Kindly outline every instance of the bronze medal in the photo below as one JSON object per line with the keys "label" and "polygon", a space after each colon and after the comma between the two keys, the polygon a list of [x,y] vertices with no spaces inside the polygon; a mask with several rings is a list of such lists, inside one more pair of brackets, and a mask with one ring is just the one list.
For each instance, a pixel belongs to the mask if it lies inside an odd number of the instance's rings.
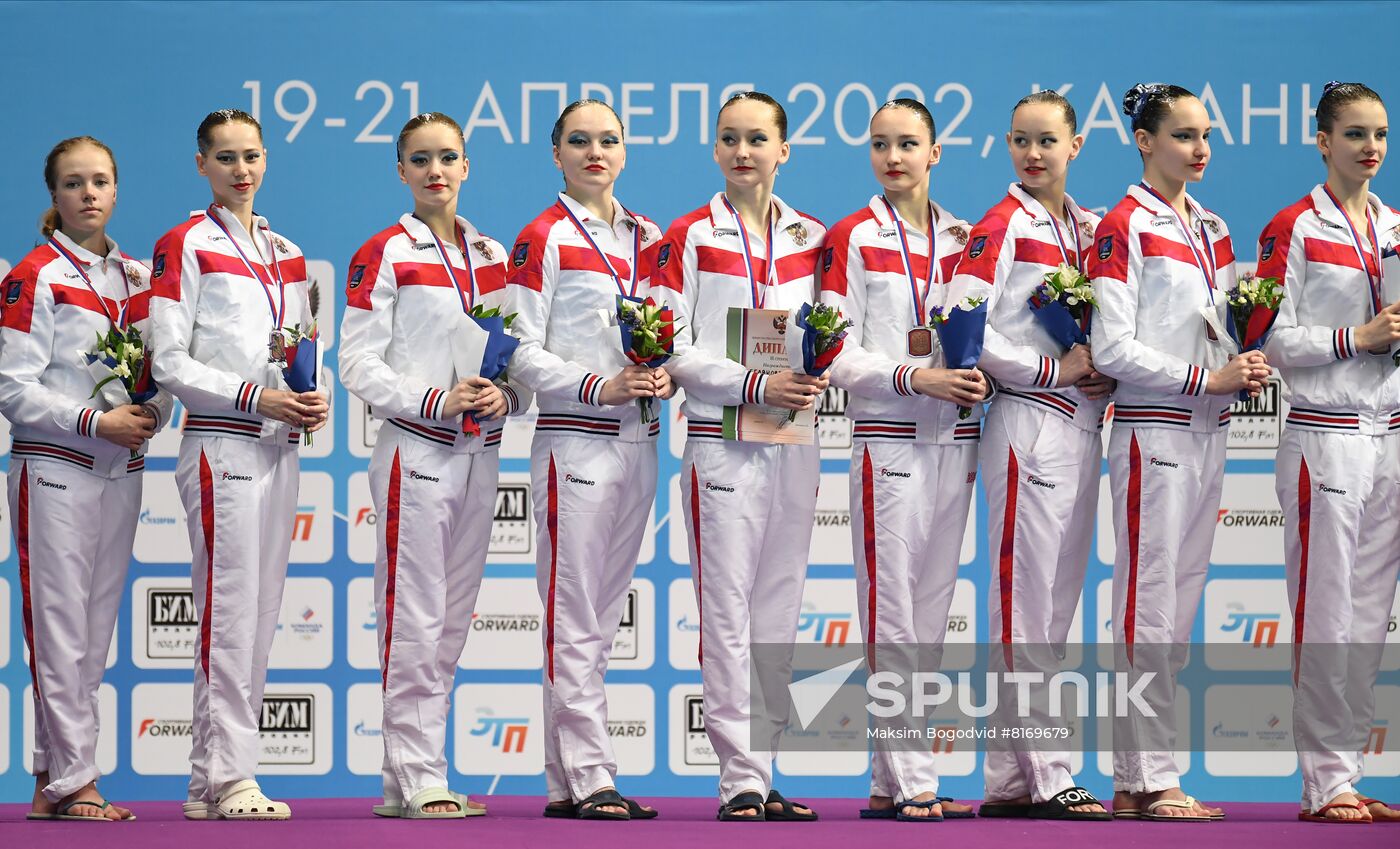
{"label": "bronze medal", "polygon": [[932,342],[932,333],[928,327],[918,327],[909,331],[907,335],[907,354],[912,357],[925,357],[931,355],[933,351]]}

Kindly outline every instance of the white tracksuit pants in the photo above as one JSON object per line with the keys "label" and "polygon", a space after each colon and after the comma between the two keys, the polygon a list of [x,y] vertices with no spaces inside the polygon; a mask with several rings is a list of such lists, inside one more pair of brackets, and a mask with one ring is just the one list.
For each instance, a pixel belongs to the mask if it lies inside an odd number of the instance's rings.
{"label": "white tracksuit pants", "polygon": [[369,468],[370,489],[376,513],[375,598],[383,693],[383,794],[388,804],[410,799],[423,789],[449,786],[445,747],[455,672],[469,632],[489,546],[498,481],[498,452],[458,453],[388,426],[381,428]]}
{"label": "white tracksuit pants", "polygon": [[1400,433],[1377,436],[1286,429],[1276,458],[1276,487],[1285,520],[1285,553],[1288,593],[1293,612],[1295,653],[1294,731],[1303,778],[1302,808],[1312,812],[1342,793],[1353,791],[1362,774],[1362,750],[1372,725],[1375,702],[1373,692],[1400,568]]}
{"label": "white tracksuit pants", "polygon": [[537,583],[545,612],[544,673],[545,770],[548,799],[581,801],[604,787],[615,786],[616,760],[606,727],[607,709],[604,680],[613,641],[619,626],[655,495],[657,464],[655,441],[627,442],[611,439],[536,432],[531,451],[532,498],[537,527]]}
{"label": "white tracksuit pants", "polygon": [[260,758],[259,724],[269,654],[279,615],[291,541],[291,532],[298,494],[299,469],[296,445],[271,444],[228,437],[186,435],[182,440],[175,478],[186,511],[192,550],[192,590],[201,630],[194,677],[193,741],[189,800],[213,802],[224,784],[254,777]]}
{"label": "white tracksuit pants", "polygon": [[[900,673],[938,671],[977,469],[978,447],[975,442],[944,445],[857,439],[853,444],[850,480],[851,524],[859,616],[872,672],[888,651],[896,664],[918,666]],[[939,782],[934,755],[927,744],[910,750],[895,742],[890,750],[878,745],[872,753],[871,796],[893,797],[898,803],[938,789]]]}
{"label": "white tracksuit pants", "polygon": [[[1082,593],[1093,534],[1098,499],[1102,443],[1100,433],[1079,428],[1058,414],[1010,399],[993,403],[983,428],[981,458],[987,503],[991,581],[988,595],[989,642],[1002,648],[989,656],[992,671],[1042,672],[1047,680],[1059,669],[1056,647],[1065,643]],[[1033,742],[1013,748],[988,747],[984,764],[985,799],[1004,800],[1028,796],[1040,803],[1073,786],[1070,753]],[[1037,713],[1028,724],[1050,728],[1049,715]]]}
{"label": "white tracksuit pants", "polygon": [[[719,798],[723,802],[748,789],[766,796],[771,789],[773,760],[783,725],[775,722],[768,744],[754,746],[749,717],[765,715],[750,691],[750,643],[790,644],[795,642],[808,561],[820,467],[818,446],[774,445],[689,439],[684,450],[681,475],[683,510],[688,536],[690,560],[699,608],[704,720],[707,734],[720,762]],[[786,685],[791,668],[771,670]]]}
{"label": "white tracksuit pants", "polygon": [[[1192,629],[1206,578],[1221,494],[1228,431],[1204,433],[1165,427],[1133,427],[1118,425],[1112,431],[1109,447],[1110,484],[1114,503],[1115,552],[1112,623],[1119,659],[1126,657],[1131,686],[1139,673],[1155,672],[1153,683],[1142,690],[1145,700],[1157,709],[1158,717],[1145,719],[1134,711],[1114,721],[1114,790],[1135,793],[1153,792],[1179,786],[1179,774],[1173,755],[1176,733],[1172,704],[1177,674],[1188,658]],[[1145,752],[1133,740],[1154,740],[1162,743]]]}
{"label": "white tracksuit pants", "polygon": [[46,799],[55,803],[99,777],[96,754],[99,723],[97,694],[124,591],[141,500],[142,481],[140,473],[111,479],[98,476],[61,461],[27,459],[11,465],[8,481],[8,499],[18,559],[24,635],[30,648],[35,722],[33,772],[48,771],[50,783],[42,789]]}

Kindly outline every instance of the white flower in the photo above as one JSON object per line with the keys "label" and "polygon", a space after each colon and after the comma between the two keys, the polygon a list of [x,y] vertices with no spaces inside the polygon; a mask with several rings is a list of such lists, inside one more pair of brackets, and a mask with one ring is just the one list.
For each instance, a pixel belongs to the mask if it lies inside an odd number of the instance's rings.
{"label": "white flower", "polygon": [[112,369],[113,374],[120,378],[128,378],[132,377],[129,363],[125,361],[120,361],[115,368]]}

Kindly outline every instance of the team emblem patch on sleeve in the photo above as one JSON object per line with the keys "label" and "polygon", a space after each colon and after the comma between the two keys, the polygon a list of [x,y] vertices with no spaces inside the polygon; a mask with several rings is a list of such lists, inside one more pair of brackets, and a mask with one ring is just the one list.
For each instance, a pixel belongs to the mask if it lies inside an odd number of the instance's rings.
{"label": "team emblem patch on sleeve", "polygon": [[165,270],[166,260],[165,254],[163,253],[155,257],[153,264],[153,270],[152,274],[153,278],[158,278],[162,277]]}
{"label": "team emblem patch on sleeve", "polygon": [[521,241],[515,245],[512,254],[512,265],[516,268],[520,268],[526,263],[530,246],[530,241]]}
{"label": "team emblem patch on sleeve", "polygon": [[968,255],[970,259],[976,259],[984,252],[988,237],[985,235],[979,235],[971,240],[968,250]]}
{"label": "team emblem patch on sleeve", "polygon": [[834,255],[834,247],[827,247],[823,254],[823,272],[830,271],[833,263]]}
{"label": "team emblem patch on sleeve", "polygon": [[671,254],[671,243],[666,243],[659,246],[657,257],[657,268],[664,268],[669,262]]}
{"label": "team emblem patch on sleeve", "polygon": [[1261,246],[1259,258],[1259,262],[1267,261],[1273,255],[1276,237],[1270,236],[1266,238]]}
{"label": "team emblem patch on sleeve", "polygon": [[21,279],[17,278],[13,278],[6,282],[4,289],[4,296],[5,304],[11,305],[17,302],[20,297],[23,283]]}
{"label": "team emblem patch on sleeve", "polygon": [[1113,254],[1113,237],[1110,235],[1100,238],[1097,245],[1097,255],[1100,260],[1107,260]]}
{"label": "team emblem patch on sleeve", "polygon": [[348,288],[352,290],[356,289],[363,283],[363,277],[367,266],[362,264],[356,265],[352,268],[348,283]]}

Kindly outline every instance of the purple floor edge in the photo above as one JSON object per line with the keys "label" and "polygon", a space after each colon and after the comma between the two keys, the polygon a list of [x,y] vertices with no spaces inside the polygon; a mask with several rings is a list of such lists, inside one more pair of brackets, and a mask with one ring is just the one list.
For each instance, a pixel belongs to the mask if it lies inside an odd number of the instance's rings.
{"label": "purple floor edge", "polygon": [[489,815],[465,820],[403,822],[371,816],[371,799],[291,799],[295,819],[281,823],[186,822],[178,802],[132,803],[139,820],[131,823],[25,822],[26,805],[0,805],[0,845],[11,847],[90,847],[100,839],[99,849],[220,849],[224,847],[333,846],[337,849],[384,849],[411,841],[414,849],[459,848],[466,840],[483,847],[533,847],[556,849],[565,841],[570,849],[616,849],[621,844],[645,841],[647,849],[689,847],[710,849],[722,840],[762,841],[764,849],[844,849],[878,842],[882,849],[921,846],[954,839],[960,849],[989,849],[1013,843],[1088,845],[1110,841],[1116,846],[1179,849],[1185,840],[1192,848],[1258,846],[1268,841],[1270,848],[1311,847],[1341,840],[1349,847],[1396,846],[1400,840],[1400,824],[1326,825],[1297,822],[1297,805],[1282,803],[1216,803],[1227,809],[1227,821],[1211,823],[1154,823],[1150,822],[1066,823],[976,819],[923,823],[859,820],[860,799],[808,799],[823,819],[816,823],[719,823],[714,820],[716,804],[712,799],[682,798],[639,799],[660,809],[660,818],[644,822],[581,822],[541,818],[543,799],[536,797],[475,797],[489,804]]}

